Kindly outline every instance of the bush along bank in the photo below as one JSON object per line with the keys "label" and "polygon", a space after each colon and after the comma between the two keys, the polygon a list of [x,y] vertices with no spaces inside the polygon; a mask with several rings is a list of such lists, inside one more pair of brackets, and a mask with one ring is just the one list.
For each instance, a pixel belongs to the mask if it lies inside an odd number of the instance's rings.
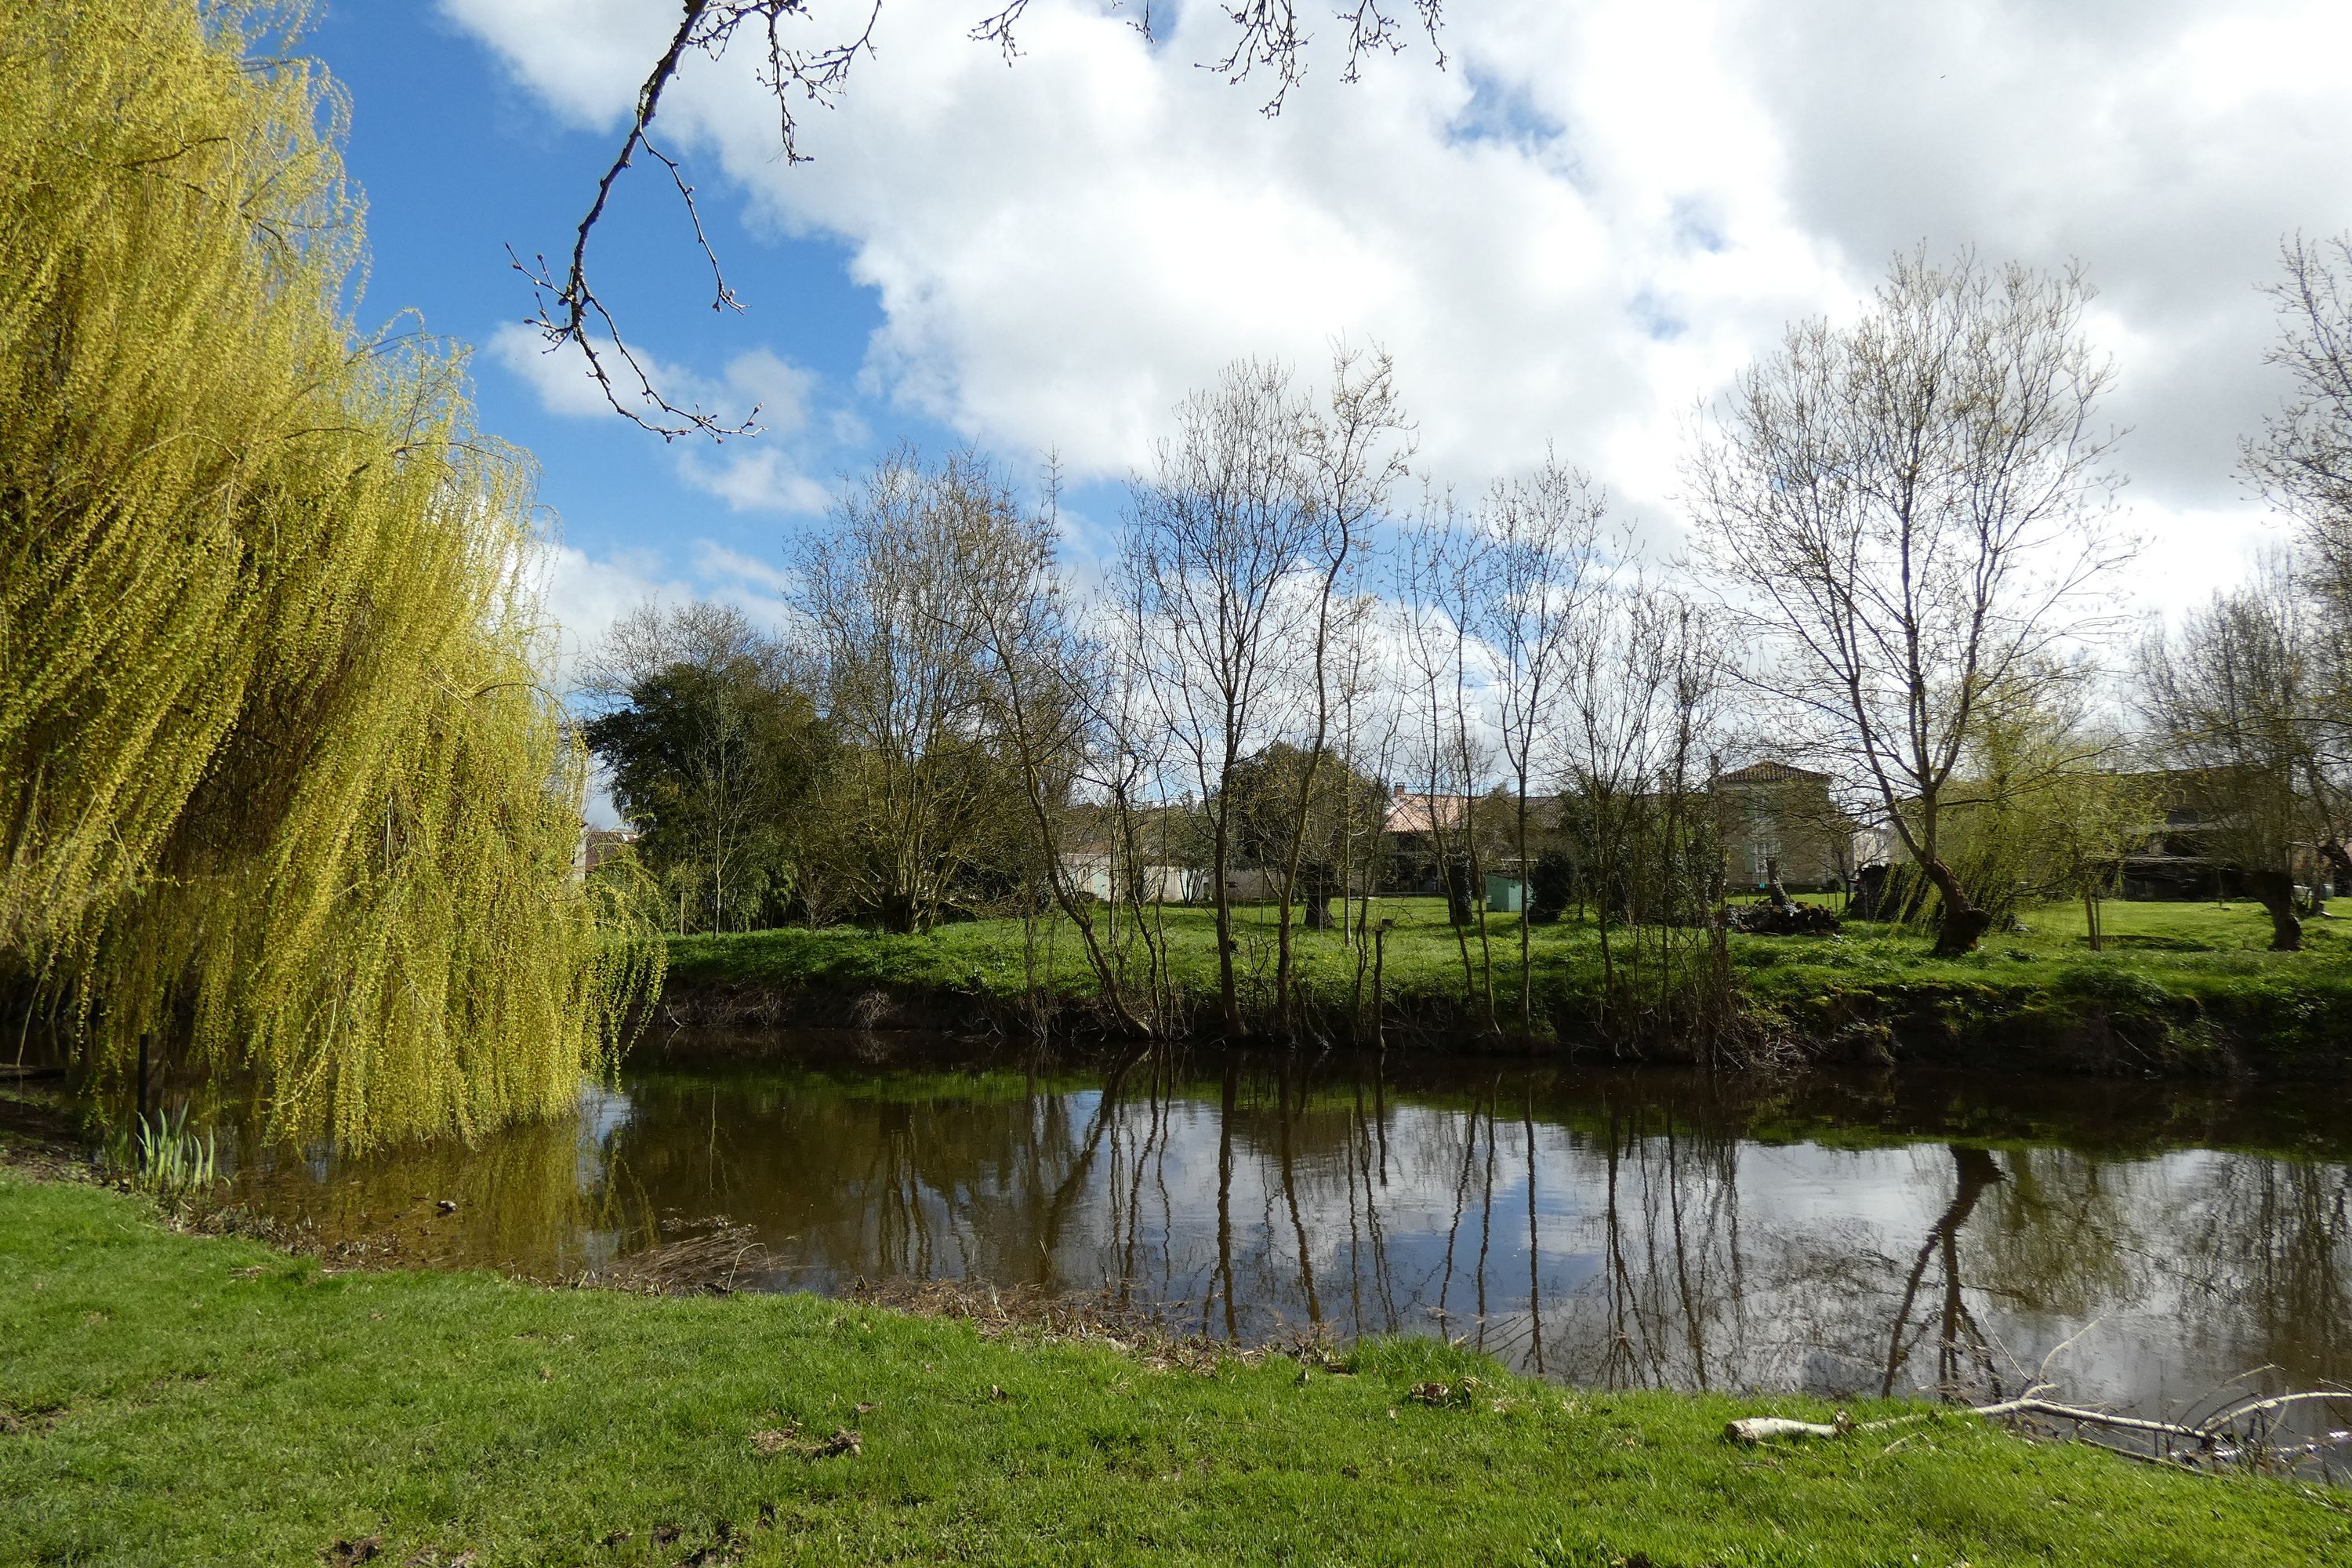
{"label": "bush along bank", "polygon": [[[539,1288],[480,1273],[336,1273],[243,1240],[174,1234],[142,1199],[0,1173],[0,1563],[762,1563],[975,1560],[1006,1563],[1445,1563],[1725,1568],[1732,1564],[2319,1564],[2352,1557],[2352,1519],[2335,1500],[2273,1481],[2170,1472],[2074,1446],[2031,1444],[1965,1414],[1932,1413],[1894,1443],[1864,1438],[1755,1449],[1725,1441],[1727,1422],[1760,1414],[1832,1421],[1835,1413],[1809,1399],[1581,1392],[1527,1381],[1430,1339],[1292,1356],[1176,1355],[1016,1325],[1000,1330],[806,1296],[669,1299]],[[1919,1408],[1853,1405],[1855,1421]]]}

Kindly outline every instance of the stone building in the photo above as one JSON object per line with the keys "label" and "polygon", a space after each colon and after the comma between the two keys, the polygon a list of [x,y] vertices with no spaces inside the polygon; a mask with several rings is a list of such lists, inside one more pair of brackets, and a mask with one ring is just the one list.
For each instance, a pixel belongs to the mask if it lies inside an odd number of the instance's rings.
{"label": "stone building", "polygon": [[1853,873],[1857,824],[1837,806],[1830,792],[1831,776],[1768,759],[1717,776],[1714,784],[1727,858],[1726,874],[1732,891],[1761,887],[1768,878],[1768,862],[1778,859],[1784,887],[1790,890],[1825,890],[1843,887]]}

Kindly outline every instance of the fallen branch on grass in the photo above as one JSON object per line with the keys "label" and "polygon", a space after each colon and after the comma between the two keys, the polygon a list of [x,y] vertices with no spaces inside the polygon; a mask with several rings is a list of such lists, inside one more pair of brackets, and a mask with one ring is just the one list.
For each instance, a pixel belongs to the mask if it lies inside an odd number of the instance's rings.
{"label": "fallen branch on grass", "polygon": [[[2304,1391],[2244,1401],[2195,1426],[2075,1406],[2046,1397],[2048,1385],[2037,1385],[2014,1398],[1967,1408],[1969,1414],[1989,1418],[2016,1415],[2039,1416],[2187,1443],[2217,1458],[2244,1457],[2244,1447],[2219,1447],[2234,1423],[2302,1402],[2337,1400],[2352,1402],[2352,1394],[2336,1390]],[[1831,1424],[1769,1416],[1740,1418],[1726,1424],[1726,1439],[1753,1445],[1778,1438],[1826,1439],[1888,1429],[1927,1419],[1935,1411],[1855,1424],[1841,1411]]]}

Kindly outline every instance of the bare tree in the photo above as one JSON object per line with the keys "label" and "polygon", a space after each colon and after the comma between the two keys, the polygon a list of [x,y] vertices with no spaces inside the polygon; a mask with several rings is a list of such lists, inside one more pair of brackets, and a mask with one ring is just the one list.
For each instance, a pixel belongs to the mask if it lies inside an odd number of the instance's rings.
{"label": "bare tree", "polygon": [[[536,325],[551,352],[576,347],[605,398],[622,416],[668,439],[691,433],[717,438],[754,432],[756,416],[732,424],[693,405],[676,405],[660,390],[590,279],[589,246],[617,185],[641,153],[660,165],[672,184],[710,279],[713,310],[741,310],[709,237],[681,162],[654,141],[655,118],[684,66],[696,55],[717,64],[743,40],[759,55],[753,68],[777,110],[778,153],[787,164],[807,161],[798,140],[802,108],[831,108],[842,99],[858,58],[874,55],[884,0],[850,0],[840,7],[840,26],[828,25],[835,8],[819,0],[679,0],[677,23],[641,83],[617,153],[598,181],[560,271],[543,254],[512,262],[534,291]],[[1233,30],[1230,50],[1206,67],[1235,83],[1271,74],[1276,87],[1263,111],[1272,118],[1305,72],[1311,35],[1301,27],[1296,0],[1232,0],[1221,7]],[[1410,26],[1405,0],[1342,0],[1335,19],[1346,28],[1341,79],[1354,82],[1365,58],[1403,53],[1414,30],[1423,35],[1443,68],[1441,0],[1410,0]],[[1020,55],[1015,35],[1030,0],[1004,0],[968,28],[971,39],[998,47],[1009,64]],[[1132,23],[1149,39],[1157,19],[1146,0]]]}
{"label": "bare tree", "polygon": [[2129,550],[2108,525],[2117,479],[2106,467],[2116,436],[2095,429],[2092,416],[2113,372],[2087,343],[2081,321],[2092,291],[2077,268],[2049,276],[2015,265],[1990,269],[1969,252],[1940,267],[1920,252],[1896,258],[1869,312],[1849,328],[1814,320],[1790,328],[1779,353],[1742,374],[1727,403],[1706,424],[1685,472],[1707,563],[1737,591],[1730,605],[1779,655],[1752,678],[1843,744],[1876,791],[1899,837],[1942,901],[1937,952],[1971,950],[1990,922],[1942,857],[1942,800],[1982,695],[2053,648],[2102,628],[2089,591]]}
{"label": "bare tree", "polygon": [[1497,730],[1513,787],[1514,844],[1521,889],[1518,1026],[1523,1036],[1532,1029],[1532,926],[1527,905],[1530,871],[1530,784],[1542,764],[1540,753],[1554,734],[1560,688],[1570,673],[1577,635],[1610,575],[1599,548],[1607,503],[1586,475],[1549,455],[1531,477],[1495,486],[1480,512],[1479,526],[1487,538],[1475,599],[1478,632],[1494,655]]}
{"label": "bare tree", "polygon": [[[1498,1029],[1494,1006],[1491,947],[1485,919],[1475,805],[1490,777],[1495,754],[1479,697],[1486,679],[1486,651],[1474,635],[1492,541],[1463,517],[1451,493],[1432,493],[1404,546],[1399,587],[1413,691],[1414,730],[1412,747],[1424,792],[1416,830],[1422,833],[1444,891],[1465,978],[1465,998],[1481,1006],[1488,1031]],[[1468,941],[1474,926],[1480,944],[1475,970]]]}
{"label": "bare tree", "polygon": [[1229,1036],[1244,1032],[1237,985],[1231,887],[1235,826],[1232,786],[1237,764],[1270,735],[1279,710],[1279,664],[1295,651],[1295,638],[1313,609],[1297,591],[1297,574],[1311,567],[1325,531],[1311,470],[1302,460],[1302,437],[1312,416],[1284,366],[1252,361],[1228,366],[1213,391],[1193,394],[1177,410],[1178,436],[1160,447],[1152,478],[1136,482],[1120,568],[1150,685],[1172,744],[1189,767],[1208,820],[1222,1018]]}
{"label": "bare tree", "polygon": [[772,634],[754,625],[740,608],[700,599],[677,605],[649,602],[619,616],[598,646],[585,654],[578,668],[580,694],[599,706],[626,700],[629,689],[676,664],[712,669],[739,662],[750,663],[774,679],[784,678],[782,651]]}
{"label": "bare tree", "polygon": [[[1392,364],[1387,353],[1374,351],[1368,358],[1342,345],[1334,350],[1328,406],[1301,422],[1299,435],[1318,530],[1312,545],[1309,689],[1306,704],[1312,715],[1283,859],[1277,913],[1276,995],[1279,1006],[1291,1007],[1297,990],[1292,914],[1308,825],[1317,797],[1317,775],[1327,755],[1339,692],[1333,658],[1337,645],[1352,640],[1350,621],[1368,607],[1345,589],[1362,572],[1371,528],[1385,510],[1393,483],[1404,476],[1411,447],[1409,429],[1393,384]],[[1311,896],[1320,910],[1328,894],[1320,867]]]}
{"label": "bare tree", "polygon": [[[1351,777],[1387,783],[1395,777],[1403,739],[1405,689],[1395,664],[1398,626],[1391,605],[1367,591],[1339,617],[1341,631],[1329,663],[1335,678],[1338,735],[1335,748]],[[1375,795],[1352,787],[1342,792],[1339,826],[1341,926],[1355,952],[1350,1013],[1361,1025],[1364,987],[1373,952],[1370,914],[1373,889],[1388,863],[1386,832],[1392,798],[1385,787]],[[1355,899],[1354,920],[1348,918],[1350,889]]]}
{"label": "bare tree", "polygon": [[2282,279],[2267,288],[2280,316],[2281,335],[2266,358],[2291,375],[2294,388],[2280,411],[2266,420],[2263,432],[2242,444],[2242,468],[2268,499],[2301,523],[2321,586],[2340,601],[2352,600],[2352,231],[2317,241],[2295,235],[2281,245]]}
{"label": "bare tree", "polygon": [[[1122,1030],[1145,1038],[1157,1032],[1148,1012],[1134,1005],[1113,945],[1115,932],[1102,931],[1068,865],[1064,827],[1076,788],[1103,749],[1102,708],[1090,694],[1103,688],[1108,674],[1106,655],[1079,628],[1056,559],[1058,483],[1049,479],[1046,507],[1028,515],[1013,510],[1003,489],[961,485],[953,493],[967,503],[944,519],[943,547],[950,552],[951,579],[987,589],[945,595],[941,606],[981,661],[988,729],[1013,762],[1037,847],[1039,870],[1055,907],[1078,932],[1103,1002]],[[1118,791],[1124,770],[1115,761],[1105,782]],[[1118,890],[1113,879],[1109,901],[1114,911]]]}
{"label": "bare tree", "polygon": [[[1139,944],[1146,967],[1141,980],[1155,1017],[1172,1021],[1179,1004],[1169,959],[1163,911],[1181,822],[1189,810],[1189,797],[1169,798],[1171,740],[1158,700],[1160,687],[1151,661],[1156,639],[1146,635],[1145,586],[1125,573],[1117,574],[1089,616],[1093,645],[1099,656],[1083,691],[1099,737],[1093,779],[1105,806],[1111,944],[1124,956]],[[1130,914],[1123,935],[1118,928],[1118,903],[1124,899]]]}
{"label": "bare tree", "polygon": [[[1557,746],[1564,774],[1563,803],[1573,815],[1591,885],[1602,967],[1601,1017],[1620,991],[1620,952],[1612,930],[1628,927],[1637,941],[1643,922],[1671,913],[1672,879],[1644,873],[1663,870],[1669,856],[1645,868],[1643,847],[1661,826],[1678,826],[1685,782],[1706,740],[1706,698],[1687,602],[1638,576],[1612,586],[1568,628],[1567,714]],[[1652,824],[1646,818],[1662,806],[1678,814],[1672,824]]]}
{"label": "bare tree", "polygon": [[2296,235],[2281,246],[2283,279],[2268,288],[2281,320],[2281,335],[2267,358],[2291,374],[2293,392],[2259,437],[2243,443],[2242,467],[2268,500],[2301,524],[2304,565],[2294,574],[2324,613],[2308,629],[2308,652],[2318,662],[2313,677],[2324,689],[2315,705],[2309,788],[2324,817],[2321,850],[2338,877],[2352,878],[2352,856],[2343,843],[2347,799],[2334,781],[2352,744],[2352,231],[2319,241]]}

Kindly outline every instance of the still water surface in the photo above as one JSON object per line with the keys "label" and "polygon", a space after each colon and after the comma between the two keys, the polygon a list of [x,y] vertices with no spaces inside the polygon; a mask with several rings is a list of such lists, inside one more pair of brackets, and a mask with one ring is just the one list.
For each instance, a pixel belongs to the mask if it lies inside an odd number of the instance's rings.
{"label": "still water surface", "polygon": [[2068,1396],[2158,1414],[2194,1409],[2222,1389],[2352,1383],[2352,1124],[2338,1089],[1891,1079],[1776,1087],[1690,1075],[1461,1061],[1409,1064],[1179,1053],[1112,1069],[940,1058],[812,1037],[793,1041],[793,1065],[703,1072],[642,1070],[588,1098],[576,1121],[509,1132],[472,1151],[428,1147],[362,1161],[322,1157],[240,1172],[248,1202],[334,1235],[394,1237],[410,1255],[560,1275],[604,1266],[718,1216],[751,1227],[769,1250],[752,1287],[837,1291],[865,1281],[961,1279],[1059,1292],[1097,1290],[1185,1331],[1244,1342],[1317,1326],[1333,1334],[1445,1333],[1544,1375],[1596,1385],[1800,1389],[1822,1394],[2015,1391],[2057,1349],[2050,1374]]}

